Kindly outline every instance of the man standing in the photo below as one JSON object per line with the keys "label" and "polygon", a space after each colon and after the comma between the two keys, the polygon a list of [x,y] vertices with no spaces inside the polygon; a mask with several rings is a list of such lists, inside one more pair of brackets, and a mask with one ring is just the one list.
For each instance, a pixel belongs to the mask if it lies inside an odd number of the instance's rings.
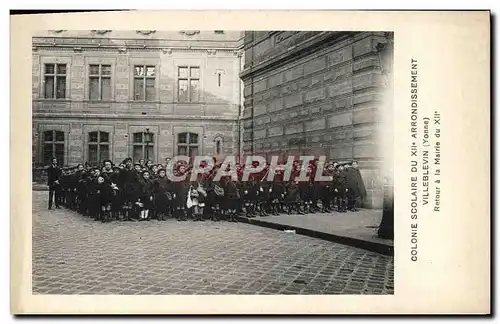
{"label": "man standing", "polygon": [[346,174],[348,187],[349,191],[348,196],[348,204],[347,206],[350,211],[357,211],[357,208],[356,208],[358,197],[361,198],[361,202],[366,196],[366,191],[362,177],[360,172],[357,167],[357,163],[358,162],[354,161],[348,164],[348,168],[346,170]]}
{"label": "man standing", "polygon": [[51,210],[52,208],[52,204],[55,197],[55,205],[58,210],[60,207],[59,205],[60,185],[59,181],[61,176],[61,170],[57,164],[57,158],[54,157],[51,164],[47,170],[48,177],[49,195],[49,204],[48,209]]}

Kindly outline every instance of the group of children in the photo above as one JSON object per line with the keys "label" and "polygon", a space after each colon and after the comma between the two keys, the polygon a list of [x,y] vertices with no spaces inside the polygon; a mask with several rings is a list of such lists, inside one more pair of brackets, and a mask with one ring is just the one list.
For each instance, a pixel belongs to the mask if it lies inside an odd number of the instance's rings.
{"label": "group of children", "polygon": [[[163,221],[171,217],[183,222],[190,218],[194,221],[217,220],[237,221],[237,216],[243,215],[249,217],[297,213],[302,214],[321,212],[331,212],[335,207],[338,212],[356,211],[358,197],[366,197],[366,190],[356,162],[342,163],[331,162],[325,164],[323,174],[331,176],[331,181],[314,181],[318,164],[317,160],[312,161],[307,168],[302,167],[298,161],[294,162],[289,179],[285,179],[283,170],[277,170],[271,182],[267,178],[269,166],[257,173],[250,174],[248,181],[242,181],[244,165],[236,165],[238,180],[226,175],[217,180],[216,175],[221,165],[217,165],[210,171],[199,174],[191,181],[192,166],[180,162],[171,169],[176,178],[186,174],[185,181],[172,181],[163,165],[153,165],[150,161],[133,164],[131,157],[116,166],[109,160],[104,161],[102,166],[97,168],[80,165],[74,168],[62,170],[58,184],[58,204],[91,217],[97,221],[108,222],[113,220],[146,221],[153,219]],[[301,171],[306,173],[310,180],[302,181],[299,177]]]}

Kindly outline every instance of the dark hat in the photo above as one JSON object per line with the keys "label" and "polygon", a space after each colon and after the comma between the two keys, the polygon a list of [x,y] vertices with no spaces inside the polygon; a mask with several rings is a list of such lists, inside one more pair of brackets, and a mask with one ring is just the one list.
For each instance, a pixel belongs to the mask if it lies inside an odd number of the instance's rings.
{"label": "dark hat", "polygon": [[112,166],[113,164],[113,162],[109,159],[104,160],[102,161],[103,165],[107,162],[109,162]]}
{"label": "dark hat", "polygon": [[157,171],[157,173],[160,173],[161,171],[166,172],[166,169],[162,168],[159,168]]}

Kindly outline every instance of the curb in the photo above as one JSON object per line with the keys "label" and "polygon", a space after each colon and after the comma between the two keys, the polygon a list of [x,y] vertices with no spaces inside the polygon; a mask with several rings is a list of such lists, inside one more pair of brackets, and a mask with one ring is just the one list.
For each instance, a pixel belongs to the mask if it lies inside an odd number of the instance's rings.
{"label": "curb", "polygon": [[49,191],[49,190],[48,186],[41,186],[39,185],[35,186],[36,185],[32,186],[32,191]]}
{"label": "curb", "polygon": [[297,234],[316,238],[341,244],[363,249],[368,251],[390,256],[394,256],[394,247],[386,244],[375,242],[371,242],[360,239],[327,233],[293,226],[280,224],[249,218],[242,216],[238,216],[237,218],[240,222],[282,231],[285,230],[295,230]]}

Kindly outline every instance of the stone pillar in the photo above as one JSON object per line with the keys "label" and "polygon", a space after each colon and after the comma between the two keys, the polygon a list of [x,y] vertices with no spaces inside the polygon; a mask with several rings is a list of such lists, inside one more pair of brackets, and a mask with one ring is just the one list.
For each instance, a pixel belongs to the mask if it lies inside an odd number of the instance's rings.
{"label": "stone pillar", "polygon": [[32,166],[36,166],[39,162],[39,150],[40,146],[41,134],[39,134],[38,127],[38,122],[33,121],[32,124]]}
{"label": "stone pillar", "polygon": [[115,111],[122,112],[127,109],[128,105],[130,87],[129,76],[130,71],[128,55],[125,51],[121,51],[117,58],[115,72],[115,96],[116,104]]}
{"label": "stone pillar", "polygon": [[42,83],[41,80],[42,76],[40,75],[41,71],[40,60],[40,56],[34,52],[32,56],[32,99],[34,100],[38,99],[41,91],[40,92],[40,87]]}
{"label": "stone pillar", "polygon": [[158,163],[164,164],[167,157],[172,158],[174,154],[174,143],[172,131],[172,126],[169,124],[161,124],[160,127],[157,144],[158,148]]}
{"label": "stone pillar", "polygon": [[129,146],[130,134],[128,134],[128,125],[125,123],[119,123],[115,125],[115,131],[113,137],[113,159],[115,164],[119,164],[126,158],[130,156],[129,150]]}
{"label": "stone pillar", "polygon": [[68,156],[68,165],[74,166],[80,163],[84,163],[83,158],[83,151],[87,148],[83,147],[84,139],[85,134],[83,134],[83,127],[81,123],[71,123],[70,126],[69,138],[68,145],[69,143]]}
{"label": "stone pillar", "polygon": [[[85,62],[83,54],[79,53],[74,53],[71,65],[70,85],[71,83],[70,90],[71,100],[75,103],[81,104],[84,99],[86,79],[85,81]],[[74,109],[81,110],[81,107],[74,107]]]}
{"label": "stone pillar", "polygon": [[172,63],[172,51],[165,48],[160,56],[161,63],[160,65],[161,69],[159,73],[160,79],[159,94],[161,103],[172,103],[174,99],[174,87],[175,81],[176,72]]}

